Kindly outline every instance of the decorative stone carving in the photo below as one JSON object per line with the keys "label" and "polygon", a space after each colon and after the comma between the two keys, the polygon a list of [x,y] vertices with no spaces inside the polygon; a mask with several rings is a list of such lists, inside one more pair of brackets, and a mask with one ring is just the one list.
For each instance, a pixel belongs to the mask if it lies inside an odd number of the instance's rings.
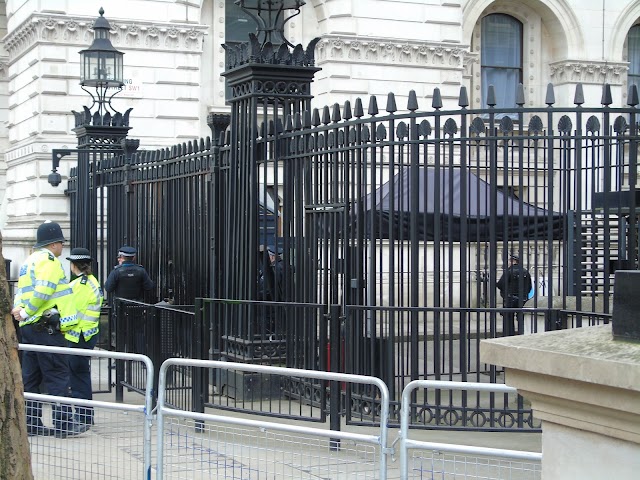
{"label": "decorative stone carving", "polygon": [[[157,49],[177,51],[202,52],[203,38],[207,33],[209,27],[205,25],[179,24],[156,24],[133,21],[129,23],[112,22],[111,41],[115,47]],[[94,18],[73,18],[62,15],[52,15],[46,16],[36,13],[7,35],[4,45],[9,54],[10,62],[37,42],[47,42],[59,44],[80,45],[89,45],[93,39],[92,27]]]}
{"label": "decorative stone carving", "polygon": [[599,84],[607,83],[613,85],[622,85],[625,79],[625,74],[628,69],[628,62],[592,62],[569,60],[549,64],[551,78],[553,83],[557,85],[568,83]]}
{"label": "decorative stone carving", "polygon": [[472,77],[472,69],[474,64],[479,63],[479,53],[473,53],[467,50],[463,50],[461,53],[463,65],[463,76],[468,77]]}
{"label": "decorative stone carving", "polygon": [[382,62],[388,64],[423,66],[438,66],[447,68],[464,69],[466,75],[470,75],[470,65],[477,61],[478,54],[469,53],[469,47],[464,45],[432,42],[416,42],[362,39],[334,36],[321,39],[316,50],[316,58],[318,62],[327,61],[344,61],[360,63]]}

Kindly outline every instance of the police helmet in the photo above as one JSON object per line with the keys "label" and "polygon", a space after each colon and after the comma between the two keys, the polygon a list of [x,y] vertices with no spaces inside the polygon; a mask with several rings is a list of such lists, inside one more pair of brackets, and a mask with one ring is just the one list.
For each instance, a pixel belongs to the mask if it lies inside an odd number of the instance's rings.
{"label": "police helmet", "polygon": [[50,221],[46,221],[40,225],[37,230],[37,241],[34,246],[34,248],[38,248],[42,247],[58,242],[64,242],[65,240],[60,226],[58,223]]}
{"label": "police helmet", "polygon": [[91,261],[92,259],[91,254],[89,250],[85,248],[78,247],[72,249],[70,255],[66,259],[73,262],[86,261]]}

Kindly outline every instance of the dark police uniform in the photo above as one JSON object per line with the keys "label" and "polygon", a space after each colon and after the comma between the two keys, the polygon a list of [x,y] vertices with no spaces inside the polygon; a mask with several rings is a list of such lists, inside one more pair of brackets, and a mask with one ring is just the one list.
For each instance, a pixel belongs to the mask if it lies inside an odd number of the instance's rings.
{"label": "dark police uniform", "polygon": [[134,247],[124,246],[119,250],[119,256],[124,258],[123,263],[115,268],[109,275],[104,286],[105,290],[109,293],[113,293],[117,297],[132,300],[141,301],[143,298],[144,291],[152,291],[155,285],[142,265],[134,264],[133,259],[136,254],[136,250]]}
{"label": "dark police uniform", "polygon": [[[519,263],[519,256],[510,254],[510,258],[514,261],[496,284],[503,298],[503,304],[505,308],[522,308],[527,300],[529,291],[531,290],[531,277],[527,270],[522,267]],[[518,321],[519,327],[517,332],[516,330],[513,312],[506,312],[503,317],[504,321],[503,332],[505,336],[517,335],[522,330],[521,325],[522,320],[521,315],[518,315]]]}

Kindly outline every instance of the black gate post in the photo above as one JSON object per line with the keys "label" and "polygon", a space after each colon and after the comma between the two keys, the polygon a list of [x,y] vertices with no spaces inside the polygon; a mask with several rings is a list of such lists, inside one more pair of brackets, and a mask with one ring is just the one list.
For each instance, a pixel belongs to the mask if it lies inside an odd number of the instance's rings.
{"label": "black gate post", "polygon": [[[284,23],[295,15],[287,15],[280,10],[299,10],[304,1],[270,3],[242,0],[239,6],[260,24],[257,35],[251,34],[248,42],[239,45],[225,44],[227,72],[223,73],[232,92],[229,138],[225,145],[220,167],[215,169],[214,175],[221,175],[215,185],[223,194],[215,196],[220,202],[215,210],[219,211],[218,231],[225,235],[215,235],[213,249],[217,257],[211,291],[212,297],[240,300],[266,300],[258,296],[258,281],[261,263],[258,257],[267,255],[267,238],[273,241],[276,252],[282,259],[280,278],[269,279],[273,301],[297,301],[293,276],[302,278],[306,274],[304,262],[306,256],[300,243],[304,214],[302,203],[297,201],[302,183],[299,164],[281,158],[289,153],[287,148],[279,151],[285,133],[284,124],[292,125],[292,118],[310,109],[310,86],[316,72],[314,52],[318,39],[314,40],[305,48],[301,45],[294,46],[284,38]],[[262,305],[234,307],[230,321],[225,321],[220,356],[238,361],[255,361],[265,342],[279,341],[281,318],[288,309]],[[268,190],[278,188],[282,191],[284,207],[281,212],[276,194],[273,211],[267,213],[265,202]],[[276,216],[276,229],[270,228],[267,221],[260,221],[268,215]],[[276,290],[282,291],[282,295],[274,295]],[[268,180],[270,171],[275,179]],[[224,252],[224,257],[218,258],[219,252]],[[276,242],[278,234],[284,237]]]}

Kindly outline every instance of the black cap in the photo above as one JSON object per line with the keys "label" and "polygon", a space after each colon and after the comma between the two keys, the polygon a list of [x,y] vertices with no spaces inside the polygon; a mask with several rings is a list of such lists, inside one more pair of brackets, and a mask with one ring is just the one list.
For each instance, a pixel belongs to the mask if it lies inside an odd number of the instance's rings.
{"label": "black cap", "polygon": [[65,241],[60,225],[58,223],[50,221],[46,221],[38,227],[37,234],[37,241],[33,248],[39,248],[53,243]]}
{"label": "black cap", "polygon": [[126,246],[123,246],[119,249],[118,256],[129,257],[133,257],[135,256],[137,252],[136,248],[129,246],[124,245]]}
{"label": "black cap", "polygon": [[519,262],[520,258],[519,255],[512,253],[510,254],[510,258]]}
{"label": "black cap", "polygon": [[91,254],[89,250],[85,248],[78,247],[72,249],[70,255],[66,259],[73,262],[78,261],[91,261],[92,259]]}

